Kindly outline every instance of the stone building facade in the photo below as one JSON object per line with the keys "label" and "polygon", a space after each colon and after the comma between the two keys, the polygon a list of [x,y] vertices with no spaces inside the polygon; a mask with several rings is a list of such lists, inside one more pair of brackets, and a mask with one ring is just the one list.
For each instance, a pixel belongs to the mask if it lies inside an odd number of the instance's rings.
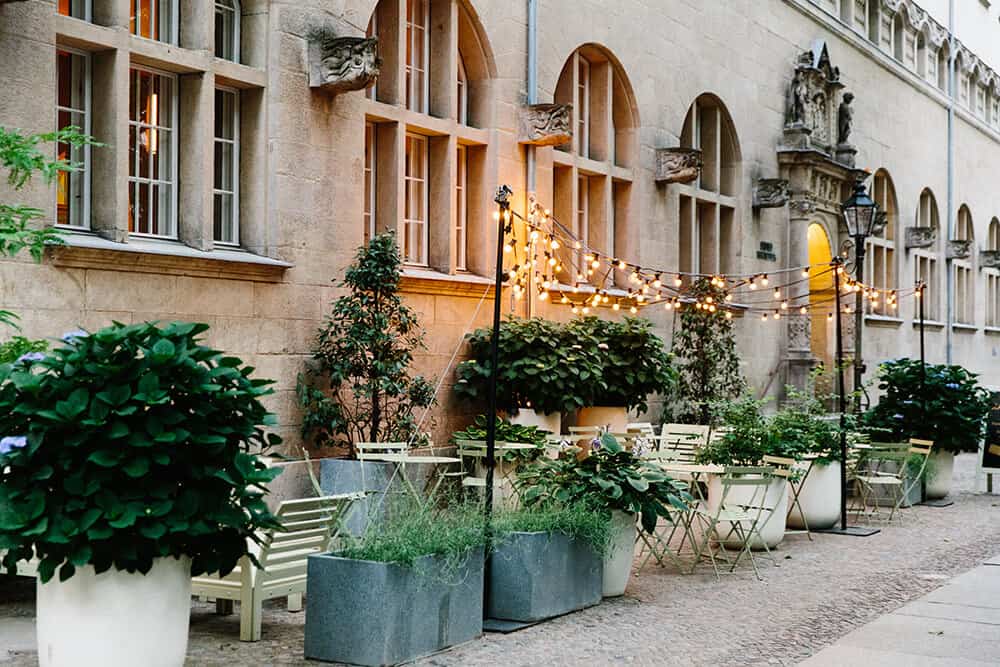
{"label": "stone building facade", "polygon": [[[856,167],[872,170],[871,192],[886,213],[884,232],[868,243],[866,279],[886,295],[925,280],[928,360],[960,362],[1000,387],[1000,211],[1000,58],[995,50],[998,10],[981,1],[960,0],[958,25],[970,30],[969,46],[947,29],[947,2],[904,0],[773,0],[657,3],[548,0],[514,3],[479,0],[8,0],[0,3],[0,125],[40,133],[73,123],[104,144],[73,155],[87,169],[50,186],[38,181],[15,197],[47,211],[51,222],[65,227],[68,246],[52,250],[40,266],[23,257],[0,262],[0,306],[19,312],[26,335],[44,336],[121,321],[188,319],[212,324],[211,342],[241,357],[278,382],[272,404],[291,443],[298,441],[295,383],[345,267],[372,232],[396,231],[408,263],[403,288],[426,328],[428,346],[417,365],[443,383],[429,427],[439,442],[470,415],[448,390],[464,332],[488,322],[495,241],[492,194],[499,183],[511,185],[515,212],[529,214],[529,193],[600,255],[662,270],[794,282],[771,304],[769,290],[738,290],[737,331],[744,372],[758,393],[776,396],[817,361],[832,361],[828,274],[788,281],[782,270],[830,261],[847,240],[837,205],[849,194]],[[864,350],[870,377],[880,359],[918,354],[915,299],[900,296],[896,309],[884,298],[865,307]],[[567,306],[540,300],[534,286],[520,301],[503,292],[504,309],[556,318],[572,317]],[[644,312],[668,340],[677,314],[652,306]],[[621,271],[602,286],[618,301],[628,292],[628,276]]]}

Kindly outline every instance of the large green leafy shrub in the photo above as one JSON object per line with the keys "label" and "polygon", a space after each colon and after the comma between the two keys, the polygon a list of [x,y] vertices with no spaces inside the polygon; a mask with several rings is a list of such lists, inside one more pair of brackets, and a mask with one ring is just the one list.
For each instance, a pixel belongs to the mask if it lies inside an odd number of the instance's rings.
{"label": "large green leafy shrub", "polygon": [[623,448],[611,434],[604,434],[589,456],[580,460],[571,454],[555,460],[543,459],[521,471],[517,479],[522,502],[529,507],[546,503],[575,504],[581,503],[604,511],[617,510],[640,515],[643,529],[651,533],[655,530],[659,517],[671,519],[670,507],[687,511],[690,498],[682,485],[649,463]]}
{"label": "large green leafy shrub", "polygon": [[978,383],[977,375],[958,365],[927,364],[925,376],[919,360],[903,358],[885,362],[880,366],[879,388],[883,393],[877,405],[866,413],[864,422],[869,426],[880,429],[892,439],[905,440],[912,437],[933,440],[936,448],[951,452],[976,451],[983,435],[990,406],[990,393]]}
{"label": "large green leafy shrub", "polygon": [[[679,378],[677,385],[677,400],[673,408],[673,420],[683,423],[709,424],[713,415],[712,404],[720,400],[737,398],[745,389],[746,385],[740,370],[732,320],[726,317],[723,308],[713,310],[690,306],[683,309],[680,316],[680,330],[675,334],[672,351],[676,358]],[[725,288],[716,286],[707,278],[700,278],[689,288],[689,294],[701,303],[723,304],[728,294]]]}
{"label": "large green leafy shrub", "polygon": [[[515,414],[519,409],[530,408],[544,414],[570,412],[587,405],[587,385],[600,381],[603,362],[596,345],[572,339],[565,325],[539,318],[522,319],[511,316],[501,325],[498,344],[497,394],[499,407],[510,414]],[[485,404],[491,371],[490,348],[492,328],[481,328],[469,336],[470,359],[459,364],[456,371],[458,379],[453,388],[458,395]]]}
{"label": "large green leafy shrub", "polygon": [[38,557],[40,578],[47,582],[58,567],[61,580],[71,577],[79,565],[92,564],[98,573],[112,568],[148,573],[155,557],[191,556],[193,573],[230,572],[260,529],[278,525],[264,503],[265,484],[275,476],[254,454],[280,442],[276,435],[265,433],[262,426],[274,423],[259,399],[271,392],[270,381],[251,378],[253,369],[200,343],[197,337],[208,329],[207,324],[173,323],[161,328],[151,323],[128,325],[117,324],[94,333],[74,332],[41,360],[28,359],[0,366],[0,434],[7,435],[0,449],[0,551],[6,551],[2,565],[12,570],[18,560]]}
{"label": "large green leafy shrub", "polygon": [[0,345],[0,364],[12,363],[16,361],[24,355],[41,356],[49,347],[47,340],[34,340],[19,335],[15,335],[9,340]]}
{"label": "large green leafy shrub", "polygon": [[671,356],[665,349],[663,341],[653,332],[651,323],[647,319],[627,317],[617,322],[591,316],[571,321],[567,327],[570,338],[584,346],[593,346],[598,349],[602,363],[599,376],[585,386],[586,406],[624,407],[642,413],[647,411],[647,397],[652,394],[669,395],[675,386],[677,374],[671,363]]}
{"label": "large green leafy shrub", "polygon": [[429,407],[434,401],[434,387],[427,379],[410,373],[414,351],[423,347],[423,333],[415,313],[404,304],[399,293],[401,260],[394,235],[384,234],[373,237],[368,245],[359,249],[355,263],[347,269],[343,284],[349,291],[334,302],[331,314],[319,333],[313,355],[316,365],[298,384],[298,395],[304,412],[302,430],[304,437],[314,437],[319,445],[344,444],[353,456],[357,442],[413,441],[418,437],[415,409]]}

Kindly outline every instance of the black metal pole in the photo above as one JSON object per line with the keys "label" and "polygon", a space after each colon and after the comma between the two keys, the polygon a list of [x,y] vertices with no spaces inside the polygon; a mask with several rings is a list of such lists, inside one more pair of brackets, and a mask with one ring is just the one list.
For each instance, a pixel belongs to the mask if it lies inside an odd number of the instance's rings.
{"label": "black metal pole", "polygon": [[[490,379],[488,391],[488,401],[486,439],[486,466],[484,524],[487,548],[492,540],[491,522],[493,506],[493,487],[495,459],[497,407],[497,382],[499,347],[499,338],[501,322],[501,299],[504,269],[503,264],[503,249],[507,227],[510,223],[509,213],[511,190],[507,185],[502,185],[497,190],[494,201],[498,204],[497,218],[496,261],[493,312],[493,324],[490,351]],[[484,617],[488,617],[489,601],[488,597],[491,563],[488,553],[484,565]]]}
{"label": "black metal pole", "polygon": [[[863,361],[862,338],[862,332],[864,321],[863,291],[857,291],[855,297],[854,357],[853,366],[854,384],[854,413],[860,415],[862,408],[862,393],[864,366]],[[855,279],[863,287],[864,283],[865,237],[857,234],[854,238],[855,254]]]}
{"label": "black metal pole", "polygon": [[847,531],[847,445],[845,415],[847,409],[846,400],[846,390],[844,372],[844,361],[842,331],[842,312],[840,288],[840,280],[841,262],[839,256],[834,261],[835,304],[836,316],[835,338],[838,379],[838,399],[840,415],[839,421],[841,461],[841,531]]}
{"label": "black metal pole", "polygon": [[921,400],[922,416],[926,425],[926,400],[925,387],[926,369],[925,346],[925,311],[924,302],[926,297],[925,290],[925,285],[922,281],[918,287],[918,298],[920,347],[921,369]]}

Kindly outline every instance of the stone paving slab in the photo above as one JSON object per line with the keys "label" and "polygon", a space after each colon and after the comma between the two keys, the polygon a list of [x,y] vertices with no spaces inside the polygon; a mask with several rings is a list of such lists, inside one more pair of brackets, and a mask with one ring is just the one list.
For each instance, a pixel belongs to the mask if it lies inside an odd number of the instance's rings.
{"label": "stone paving slab", "polygon": [[945,658],[911,655],[902,656],[898,653],[844,645],[836,645],[825,650],[801,663],[804,667],[842,667],[854,665],[868,667],[983,667],[987,665],[995,665],[995,661],[986,662],[960,659],[952,657]]}
{"label": "stone paving slab", "polygon": [[919,600],[905,606],[896,613],[924,618],[958,620],[981,624],[990,624],[1000,626],[1000,610],[982,607],[974,607],[966,605],[931,602]]}

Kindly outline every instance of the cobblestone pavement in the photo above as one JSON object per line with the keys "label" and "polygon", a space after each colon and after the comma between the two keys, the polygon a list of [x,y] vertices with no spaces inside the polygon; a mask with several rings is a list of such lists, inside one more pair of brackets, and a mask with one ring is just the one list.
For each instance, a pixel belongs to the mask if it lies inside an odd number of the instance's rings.
{"label": "cobblestone pavement", "polygon": [[[717,581],[710,569],[695,575],[683,575],[651,565],[632,577],[625,597],[509,635],[491,635],[417,662],[424,666],[481,665],[713,665],[784,665],[797,663],[857,627],[935,589],[944,582],[1000,552],[1000,496],[975,495],[975,458],[969,454],[956,460],[955,504],[946,508],[918,507],[915,520],[886,527],[879,534],[868,538],[816,535],[811,543],[802,535],[788,536],[777,551],[778,567],[763,563],[763,583],[756,580],[748,568]],[[288,613],[276,605],[265,606],[262,641],[252,644],[238,642],[238,616],[220,617],[213,615],[214,605],[195,603],[192,614],[189,665],[316,665],[302,658],[304,615]],[[32,615],[31,585],[0,586],[0,619]],[[36,657],[22,645],[21,650],[0,652],[1,665],[34,665]]]}

